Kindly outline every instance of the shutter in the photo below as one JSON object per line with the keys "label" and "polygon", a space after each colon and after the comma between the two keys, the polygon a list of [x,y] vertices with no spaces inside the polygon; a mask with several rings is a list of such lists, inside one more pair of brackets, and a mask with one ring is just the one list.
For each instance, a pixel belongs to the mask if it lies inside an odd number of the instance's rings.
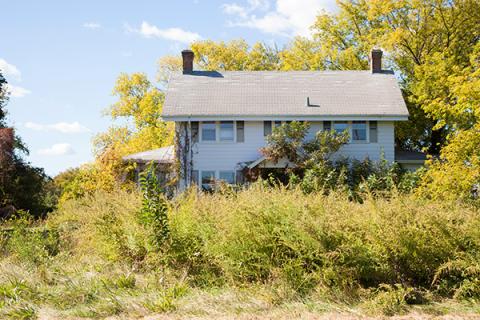
{"label": "shutter", "polygon": [[191,122],[191,128],[192,140],[194,143],[199,142],[199,122],[197,121],[193,121],[195,122]]}
{"label": "shutter", "polygon": [[332,127],[331,126],[331,121],[324,121],[323,124],[323,130],[326,131],[331,131]]}
{"label": "shutter", "polygon": [[264,136],[267,136],[271,134],[272,132],[272,122],[270,121],[264,121]]}
{"label": "shutter", "polygon": [[237,170],[236,173],[236,184],[240,185],[243,184],[244,184],[245,180],[244,182],[244,178],[243,171],[241,170]]}
{"label": "shutter", "polygon": [[377,143],[378,141],[378,126],[377,121],[370,121],[369,124],[369,134],[370,142],[373,143]]}
{"label": "shutter", "polygon": [[245,137],[244,136],[244,121],[237,121],[236,124],[236,128],[237,142],[244,142]]}
{"label": "shutter", "polygon": [[199,185],[199,171],[197,170],[192,170],[192,183],[196,185]]}

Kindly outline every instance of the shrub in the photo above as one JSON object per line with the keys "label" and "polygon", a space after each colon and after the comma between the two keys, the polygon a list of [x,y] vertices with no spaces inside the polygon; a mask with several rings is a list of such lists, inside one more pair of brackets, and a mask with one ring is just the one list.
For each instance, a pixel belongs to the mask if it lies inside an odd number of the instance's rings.
{"label": "shrub", "polygon": [[50,257],[54,256],[59,253],[60,240],[57,232],[44,227],[40,227],[36,225],[29,213],[22,211],[18,211],[15,216],[8,221],[8,231],[4,233],[5,253],[14,256],[20,260],[34,264],[39,264],[45,262]]}
{"label": "shrub", "polygon": [[168,210],[167,202],[159,183],[155,170],[154,164],[152,163],[145,172],[143,172],[140,178],[140,183],[143,197],[142,201],[142,205],[140,213],[140,221],[151,228],[153,231],[152,243],[158,247],[160,247],[168,238],[170,233],[169,228],[167,212]]}

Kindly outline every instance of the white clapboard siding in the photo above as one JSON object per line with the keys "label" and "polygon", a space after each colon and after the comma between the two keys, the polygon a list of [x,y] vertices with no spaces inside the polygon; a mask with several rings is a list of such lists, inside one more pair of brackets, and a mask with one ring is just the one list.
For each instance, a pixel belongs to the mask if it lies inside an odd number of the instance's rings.
{"label": "white clapboard siding", "polygon": [[[194,145],[193,150],[193,170],[211,170],[215,171],[226,170],[239,170],[238,164],[243,162],[254,161],[261,157],[259,149],[265,145],[265,140],[263,132],[263,121],[245,121],[245,142],[241,143],[231,142],[199,142]],[[361,160],[368,156],[372,160],[379,160],[383,150],[386,161],[394,161],[394,122],[384,122],[378,121],[378,143],[350,143],[342,147],[340,151],[340,155]],[[312,138],[316,131],[324,129],[321,122],[313,122],[307,138]]]}

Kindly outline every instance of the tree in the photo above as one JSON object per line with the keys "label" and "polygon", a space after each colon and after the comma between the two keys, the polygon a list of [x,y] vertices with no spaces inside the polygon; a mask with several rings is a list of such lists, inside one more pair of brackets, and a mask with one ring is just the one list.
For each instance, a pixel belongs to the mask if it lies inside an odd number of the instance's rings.
{"label": "tree", "polygon": [[1,72],[0,73],[0,128],[2,128],[6,127],[6,112],[5,107],[8,102],[9,98],[7,91],[7,82]]}
{"label": "tree", "polygon": [[145,74],[141,73],[129,74],[120,74],[113,89],[113,95],[118,97],[118,101],[105,110],[105,114],[111,117],[112,121],[122,119],[123,125],[113,125],[105,132],[98,134],[93,141],[95,159],[94,163],[82,166],[76,171],[63,174],[56,181],[62,191],[61,202],[71,198],[77,198],[99,189],[110,191],[118,187],[125,188],[130,187],[125,183],[125,179],[132,170],[133,166],[123,162],[122,157],[134,153],[159,148],[173,144],[173,124],[165,122],[161,117],[164,94],[150,82]]}
{"label": "tree", "polygon": [[317,132],[314,138],[310,140],[305,139],[307,135],[310,125],[306,122],[291,121],[291,123],[283,124],[273,130],[272,134],[267,137],[267,146],[261,149],[262,154],[269,160],[276,162],[284,158],[295,164],[298,169],[308,169],[317,165],[321,165],[330,161],[330,157],[341,148],[341,146],[347,143],[349,139],[349,134],[345,132],[338,134],[333,131],[321,131]]}
{"label": "tree", "polygon": [[270,47],[261,43],[257,43],[250,47],[245,40],[234,40],[227,43],[223,42],[215,42],[210,40],[194,42],[191,47],[195,54],[197,65],[204,70],[214,70],[239,71],[248,70],[252,71],[271,70],[279,70],[281,67],[280,54],[278,49],[274,47]]}
{"label": "tree", "polygon": [[438,198],[462,198],[467,199],[472,197],[472,191],[476,188],[480,188],[480,43],[478,43],[470,56],[469,65],[464,68],[452,64],[449,57],[440,54],[433,56],[428,64],[420,69],[428,73],[416,91],[422,94],[418,96],[425,101],[426,106],[435,117],[442,120],[451,128],[447,145],[441,151],[439,159],[431,159],[428,164],[430,168],[425,175],[419,193],[427,197]]}
{"label": "tree", "polygon": [[[314,26],[315,38],[322,46],[319,54],[328,69],[366,69],[368,52],[373,46],[381,46],[389,52],[387,62],[396,70],[402,79],[409,106],[410,113],[414,115],[410,128],[422,128],[422,130],[410,130],[414,134],[407,135],[408,130],[399,130],[403,135],[401,139],[410,141],[410,146],[417,149],[428,145],[431,154],[437,154],[444,143],[446,135],[445,130],[449,130],[447,123],[433,114],[431,108],[425,107],[423,99],[418,99],[417,84],[425,74],[420,66],[426,65],[433,55],[442,53],[451,58],[451,63],[464,64],[474,44],[479,41],[480,3],[475,0],[459,0],[455,1],[435,0],[360,0],[358,1],[339,1],[340,11],[335,14],[324,14],[319,16]],[[425,118],[433,120],[427,122],[431,127],[425,127]],[[417,146],[413,141],[421,141]]]}
{"label": "tree", "polygon": [[5,108],[9,98],[7,87],[7,82],[0,72],[0,152],[3,152],[0,156],[0,219],[4,216],[2,208],[11,207],[11,208],[27,210],[34,216],[43,216],[54,208],[55,204],[55,198],[50,189],[51,180],[45,173],[43,169],[34,167],[22,159],[21,154],[27,154],[28,150],[19,137],[13,135],[13,128],[7,128],[7,112]]}

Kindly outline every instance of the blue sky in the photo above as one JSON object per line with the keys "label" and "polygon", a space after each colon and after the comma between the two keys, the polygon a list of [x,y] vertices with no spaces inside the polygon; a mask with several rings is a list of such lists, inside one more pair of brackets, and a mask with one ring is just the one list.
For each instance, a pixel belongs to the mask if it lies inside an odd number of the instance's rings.
{"label": "blue sky", "polygon": [[12,94],[7,109],[9,113],[9,123],[14,126],[29,148],[31,153],[28,158],[34,165],[45,168],[46,172],[51,175],[92,160],[91,140],[95,134],[104,131],[112,124],[109,118],[102,116],[102,111],[115,101],[111,93],[116,78],[122,72],[145,72],[155,81],[156,63],[162,55],[180,54],[181,49],[187,48],[190,41],[199,39],[228,40],[242,38],[251,43],[260,41],[281,46],[295,35],[309,35],[308,26],[313,22],[315,14],[321,10],[335,11],[335,0],[203,0],[163,1],[157,0],[117,1],[109,0],[53,1],[17,0],[13,1],[2,1],[2,18],[0,24],[0,69],[9,82]]}

